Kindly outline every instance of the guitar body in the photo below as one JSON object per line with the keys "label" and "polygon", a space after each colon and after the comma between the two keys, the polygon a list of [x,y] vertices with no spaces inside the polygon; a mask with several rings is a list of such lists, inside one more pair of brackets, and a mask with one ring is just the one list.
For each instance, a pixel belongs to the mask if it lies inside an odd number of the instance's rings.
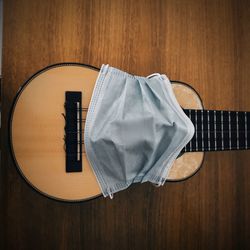
{"label": "guitar body", "polygon": [[[82,171],[71,173],[65,171],[64,127],[65,125],[64,113],[65,91],[78,91],[82,92],[82,107],[87,108],[90,102],[91,97],[96,79],[98,75],[98,69],[84,65],[83,64],[60,64],[51,66],[37,73],[26,82],[17,95],[13,104],[10,120],[10,141],[12,154],[17,167],[20,173],[31,186],[41,193],[47,196],[58,200],[69,201],[80,201],[85,200],[99,196],[101,192],[96,178],[87,159],[83,144],[82,167]],[[192,175],[200,168],[204,156],[204,152],[189,152],[182,155],[176,160],[167,178],[171,181],[176,181],[185,179]],[[173,88],[176,96],[180,104],[183,108],[196,109],[202,109],[202,104],[198,95],[192,88],[185,84],[178,82],[173,82]],[[82,118],[86,117],[87,111],[83,111]],[[84,129],[84,122],[82,126]]]}

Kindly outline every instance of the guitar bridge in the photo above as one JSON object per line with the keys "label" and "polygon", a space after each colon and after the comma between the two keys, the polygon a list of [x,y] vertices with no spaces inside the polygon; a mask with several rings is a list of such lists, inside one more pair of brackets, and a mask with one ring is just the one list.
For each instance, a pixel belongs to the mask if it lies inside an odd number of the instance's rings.
{"label": "guitar bridge", "polygon": [[82,92],[65,91],[65,119],[66,123],[65,128],[65,140],[66,162],[66,172],[82,172],[82,114],[81,110],[82,106]]}

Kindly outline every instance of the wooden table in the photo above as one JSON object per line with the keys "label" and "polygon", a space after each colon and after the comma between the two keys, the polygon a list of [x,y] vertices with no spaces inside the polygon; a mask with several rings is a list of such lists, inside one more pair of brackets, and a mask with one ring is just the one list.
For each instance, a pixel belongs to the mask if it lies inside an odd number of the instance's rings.
{"label": "wooden table", "polygon": [[3,159],[0,170],[1,225],[2,229],[0,249],[139,249],[250,249],[250,151],[207,153],[202,169],[194,176],[186,181],[177,183],[167,183],[164,187],[156,188],[150,184],[135,185],[115,195],[113,200],[100,198],[85,203],[75,204],[66,204],[50,200],[33,191],[17,173],[9,152],[7,127],[8,115],[13,99],[19,87],[33,73],[50,64],[61,62],[79,62],[100,67],[103,62],[138,75],[147,75],[154,72],[166,73],[170,78],[188,82],[199,92],[206,108],[213,109],[250,110],[250,2],[242,0],[188,0],[145,1],[121,0],[86,1],[74,0],[4,0],[3,99],[3,122],[2,139]]}

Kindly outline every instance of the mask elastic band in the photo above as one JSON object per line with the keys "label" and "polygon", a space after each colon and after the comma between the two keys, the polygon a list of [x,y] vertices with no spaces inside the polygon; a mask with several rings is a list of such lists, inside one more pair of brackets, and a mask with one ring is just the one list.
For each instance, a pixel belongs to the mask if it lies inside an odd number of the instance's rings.
{"label": "mask elastic band", "polygon": [[112,198],[113,200],[113,194],[110,188],[109,187],[108,194],[111,200]]}
{"label": "mask elastic band", "polygon": [[162,76],[158,73],[154,73],[146,77],[149,78],[156,76]]}

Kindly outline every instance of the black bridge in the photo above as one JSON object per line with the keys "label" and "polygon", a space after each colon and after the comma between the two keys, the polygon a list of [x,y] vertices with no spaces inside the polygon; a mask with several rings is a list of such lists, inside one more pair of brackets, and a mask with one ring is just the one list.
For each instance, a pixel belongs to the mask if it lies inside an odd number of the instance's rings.
{"label": "black bridge", "polygon": [[66,122],[65,129],[65,140],[66,162],[66,172],[82,172],[82,113],[81,108],[82,110],[82,93],[78,92],[66,91],[65,94],[65,118]]}

